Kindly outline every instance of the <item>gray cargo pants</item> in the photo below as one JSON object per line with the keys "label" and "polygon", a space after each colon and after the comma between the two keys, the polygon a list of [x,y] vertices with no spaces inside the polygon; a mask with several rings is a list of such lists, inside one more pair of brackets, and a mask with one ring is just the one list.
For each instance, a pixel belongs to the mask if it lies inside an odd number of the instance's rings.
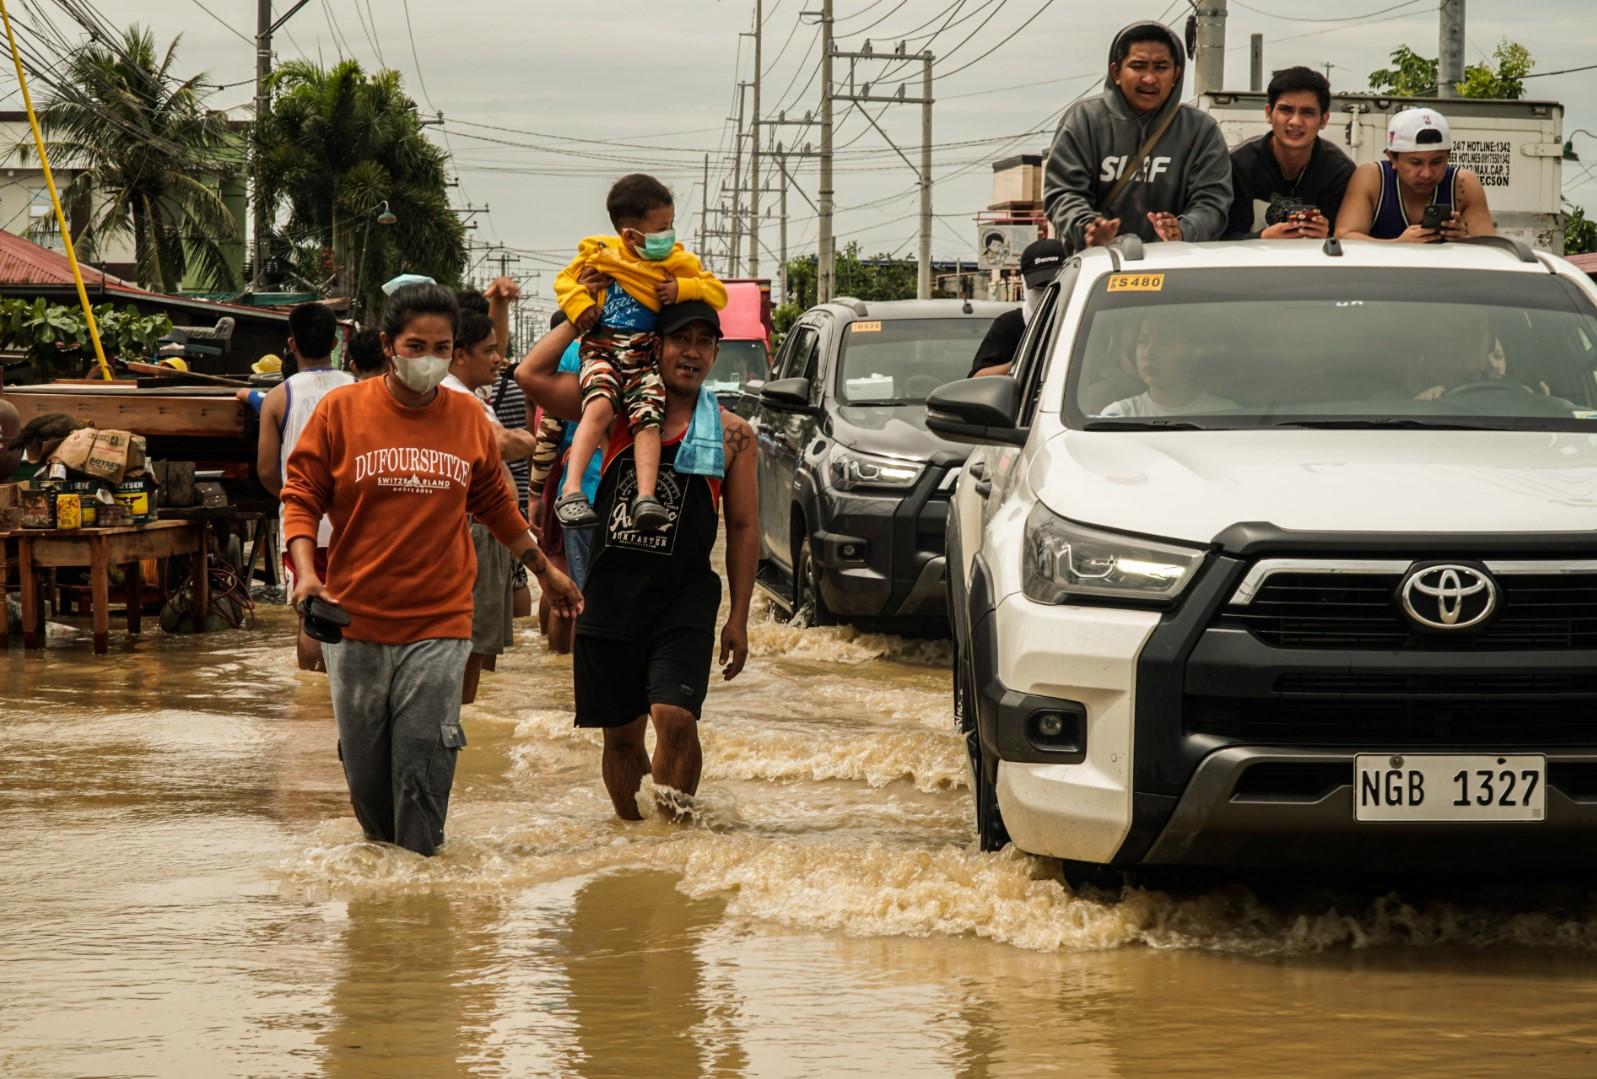
{"label": "gray cargo pants", "polygon": [[369,839],[391,843],[428,856],[441,844],[458,749],[466,743],[459,717],[463,674],[471,643],[464,639],[430,639],[403,645],[389,645],[350,640],[324,646],[338,735],[339,752],[356,816]]}

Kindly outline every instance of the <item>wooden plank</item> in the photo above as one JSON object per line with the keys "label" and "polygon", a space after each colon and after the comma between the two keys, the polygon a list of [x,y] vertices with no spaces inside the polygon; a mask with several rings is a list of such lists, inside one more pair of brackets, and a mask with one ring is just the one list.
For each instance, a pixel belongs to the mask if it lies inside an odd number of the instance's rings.
{"label": "wooden plank", "polygon": [[237,388],[248,388],[250,384],[243,380],[196,371],[178,371],[172,368],[136,361],[124,361],[127,368],[139,374],[150,375],[169,380],[180,385],[186,379],[193,379],[210,384],[231,386]]}
{"label": "wooden plank", "polygon": [[90,574],[92,595],[91,608],[94,653],[98,655],[106,654],[108,650],[109,620],[109,605],[107,540],[104,535],[91,537],[91,553]]}
{"label": "wooden plank", "polygon": [[24,424],[38,414],[63,413],[102,429],[120,429],[147,436],[242,438],[246,433],[246,405],[229,396],[139,392],[16,392],[9,390],[0,396],[15,406]]}
{"label": "wooden plank", "polygon": [[34,564],[41,567],[83,566],[90,564],[89,552],[96,536],[102,537],[110,554],[110,561],[118,563],[190,553],[200,548],[204,525],[175,522],[163,522],[167,527],[152,526],[144,530],[109,529],[105,530],[82,530],[75,536],[58,532],[44,533],[29,539]]}
{"label": "wooden plank", "polygon": [[18,541],[20,591],[24,644],[27,649],[42,648],[44,639],[42,601],[31,553],[32,539],[22,535]]}

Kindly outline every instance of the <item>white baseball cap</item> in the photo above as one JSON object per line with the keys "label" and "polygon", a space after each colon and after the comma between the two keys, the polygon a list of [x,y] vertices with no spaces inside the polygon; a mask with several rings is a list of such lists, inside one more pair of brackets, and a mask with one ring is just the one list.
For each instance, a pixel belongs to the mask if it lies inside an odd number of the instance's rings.
{"label": "white baseball cap", "polygon": [[1406,153],[1439,151],[1451,149],[1450,129],[1446,118],[1434,109],[1422,107],[1408,109],[1397,112],[1389,119],[1386,149],[1391,152]]}

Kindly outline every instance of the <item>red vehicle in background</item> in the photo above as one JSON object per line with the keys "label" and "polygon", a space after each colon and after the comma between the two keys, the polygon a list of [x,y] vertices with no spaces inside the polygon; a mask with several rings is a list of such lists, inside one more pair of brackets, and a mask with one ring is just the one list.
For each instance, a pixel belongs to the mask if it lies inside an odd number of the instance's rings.
{"label": "red vehicle in background", "polygon": [[719,313],[723,334],[717,362],[708,375],[705,385],[729,407],[741,396],[750,380],[763,381],[769,377],[773,329],[770,279],[764,278],[736,278],[723,280],[728,296],[727,306]]}

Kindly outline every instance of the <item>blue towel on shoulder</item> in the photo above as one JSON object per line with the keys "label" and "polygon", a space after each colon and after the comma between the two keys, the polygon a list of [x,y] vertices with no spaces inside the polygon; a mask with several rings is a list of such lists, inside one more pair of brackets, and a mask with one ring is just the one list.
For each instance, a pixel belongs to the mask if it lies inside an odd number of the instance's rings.
{"label": "blue towel on shoulder", "polygon": [[677,450],[673,468],[679,474],[724,477],[725,457],[719,402],[715,394],[702,387],[695,409],[684,437]]}

